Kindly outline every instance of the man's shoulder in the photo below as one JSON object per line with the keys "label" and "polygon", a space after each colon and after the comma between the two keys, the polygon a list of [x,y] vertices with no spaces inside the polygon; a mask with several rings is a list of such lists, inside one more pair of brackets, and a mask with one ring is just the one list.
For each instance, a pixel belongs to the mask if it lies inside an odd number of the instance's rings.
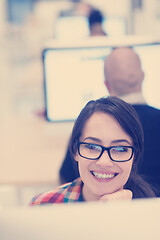
{"label": "man's shoulder", "polygon": [[147,135],[151,134],[158,138],[158,137],[160,133],[160,110],[148,105],[140,105],[136,104],[138,105],[133,105],[137,113],[142,124],[145,135],[147,134]]}
{"label": "man's shoulder", "polygon": [[160,118],[160,109],[154,107],[149,105],[143,104],[134,104],[136,105],[131,105],[134,107],[138,114],[143,114],[153,116]]}

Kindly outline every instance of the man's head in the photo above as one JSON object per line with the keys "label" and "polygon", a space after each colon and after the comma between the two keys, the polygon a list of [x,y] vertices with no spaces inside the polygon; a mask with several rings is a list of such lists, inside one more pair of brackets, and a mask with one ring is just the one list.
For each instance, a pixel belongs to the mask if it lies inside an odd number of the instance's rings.
{"label": "man's head", "polygon": [[103,29],[102,23],[103,24],[104,17],[101,12],[97,9],[91,9],[90,13],[88,17],[88,21],[90,33],[90,36],[103,36],[107,35]]}
{"label": "man's head", "polygon": [[132,48],[126,47],[121,47],[119,48],[115,48],[111,53],[105,60],[104,66],[105,84],[111,96],[120,96],[134,92],[141,92],[142,90],[142,84],[144,77],[144,73],[141,67],[141,62],[139,56],[134,52]]}

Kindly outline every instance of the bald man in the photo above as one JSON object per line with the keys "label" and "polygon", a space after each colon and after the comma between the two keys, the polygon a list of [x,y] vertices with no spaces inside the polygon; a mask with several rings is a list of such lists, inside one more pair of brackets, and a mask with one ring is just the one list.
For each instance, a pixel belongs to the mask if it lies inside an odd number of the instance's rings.
{"label": "bald man", "polygon": [[[145,176],[145,179],[158,189],[158,193],[160,189],[160,110],[159,110],[148,105],[147,104],[142,92],[142,86],[145,75],[144,74],[139,56],[134,52],[132,48],[122,48],[115,48],[111,53],[105,60],[104,65],[105,85],[107,88],[110,95],[116,96],[133,105],[138,114],[143,127],[144,133],[144,153],[143,160],[139,168],[139,172]],[[160,193],[157,194],[160,196]]]}
{"label": "bald man", "polygon": [[[144,77],[144,73],[141,67],[141,62],[139,56],[130,48],[117,48],[112,51],[110,55],[106,58],[104,65],[105,84],[110,94],[119,97],[127,98],[127,101],[129,96],[130,103],[131,102],[137,101],[134,98],[135,93],[136,93],[136,97],[138,97],[138,101],[143,102],[145,101],[143,96],[142,95],[142,85]],[[134,96],[131,100],[132,95]]]}
{"label": "bald man", "polygon": [[[157,194],[160,198],[160,110],[157,109],[150,106],[148,106],[142,93],[142,86],[144,78],[144,73],[142,69],[141,62],[139,56],[134,52],[132,48],[127,47],[123,48],[117,48],[112,51],[111,54],[106,57],[104,64],[104,73],[105,79],[104,83],[110,95],[116,96],[133,105],[139,116],[144,132],[144,154],[142,162],[139,168],[139,173],[144,175],[145,180],[154,186]],[[68,151],[60,171],[60,175],[64,181],[64,182],[71,181],[77,177],[78,177],[77,168],[74,170],[72,161],[70,161],[71,157],[69,151]]]}

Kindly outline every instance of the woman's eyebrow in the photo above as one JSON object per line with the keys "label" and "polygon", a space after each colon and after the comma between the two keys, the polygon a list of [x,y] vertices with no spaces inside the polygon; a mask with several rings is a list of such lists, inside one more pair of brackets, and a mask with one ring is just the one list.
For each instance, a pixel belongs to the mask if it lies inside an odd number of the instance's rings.
{"label": "woman's eyebrow", "polygon": [[122,142],[126,143],[131,144],[128,140],[124,139],[116,139],[118,140],[113,140],[112,143],[124,143]]}
{"label": "woman's eyebrow", "polygon": [[92,140],[98,143],[101,143],[101,140],[97,138],[93,137],[88,137],[84,138],[84,141],[87,140]]}
{"label": "woman's eyebrow", "polygon": [[[123,139],[117,139],[112,141],[111,140],[111,144],[124,143],[129,143],[127,144],[132,145],[131,142],[127,141],[129,140]],[[86,137],[86,139],[85,137],[83,141],[87,140],[91,140],[96,142],[100,144],[102,143],[101,139],[93,137]]]}

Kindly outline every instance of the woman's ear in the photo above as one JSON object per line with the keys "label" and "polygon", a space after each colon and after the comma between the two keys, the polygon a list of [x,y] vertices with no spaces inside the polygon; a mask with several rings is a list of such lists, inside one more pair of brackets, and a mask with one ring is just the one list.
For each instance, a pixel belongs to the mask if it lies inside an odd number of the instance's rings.
{"label": "woman's ear", "polygon": [[106,87],[109,93],[110,93],[110,83],[109,82],[105,77],[104,84]]}
{"label": "woman's ear", "polygon": [[79,159],[79,155],[77,151],[74,156],[74,160],[78,162],[79,161],[78,157]]}

